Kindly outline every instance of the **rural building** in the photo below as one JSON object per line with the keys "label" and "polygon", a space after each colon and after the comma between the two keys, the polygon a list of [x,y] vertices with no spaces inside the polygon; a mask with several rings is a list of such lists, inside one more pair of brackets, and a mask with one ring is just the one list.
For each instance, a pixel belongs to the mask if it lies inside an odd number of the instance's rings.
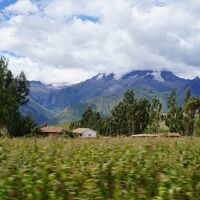
{"label": "rural building", "polygon": [[145,137],[152,138],[159,137],[159,135],[157,134],[139,134],[137,135],[131,135],[130,137],[134,138]]}
{"label": "rural building", "polygon": [[73,129],[73,133],[80,137],[85,138],[96,138],[97,134],[97,132],[96,131],[89,128],[78,128],[74,130]]}
{"label": "rural building", "polygon": [[169,133],[165,136],[168,137],[172,137],[177,138],[175,137],[180,137],[182,136],[178,133]]}
{"label": "rural building", "polygon": [[56,127],[46,126],[48,127],[44,127],[40,129],[40,134],[44,136],[54,135],[62,133],[64,130],[64,129],[60,127]]}
{"label": "rural building", "polygon": [[161,134],[145,134],[131,135],[130,137],[134,138],[138,138],[143,137],[149,138],[164,137],[178,138],[182,136],[178,133],[166,133],[168,134],[164,133],[159,133]]}

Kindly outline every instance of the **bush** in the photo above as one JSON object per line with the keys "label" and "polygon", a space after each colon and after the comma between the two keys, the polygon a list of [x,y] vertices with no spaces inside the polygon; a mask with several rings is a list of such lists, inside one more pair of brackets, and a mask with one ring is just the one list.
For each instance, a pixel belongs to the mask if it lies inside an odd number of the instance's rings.
{"label": "bush", "polygon": [[37,134],[39,130],[35,121],[34,122],[30,116],[23,116],[19,114],[17,117],[17,120],[12,122],[8,124],[8,132],[11,137],[28,136],[33,136],[37,135]]}

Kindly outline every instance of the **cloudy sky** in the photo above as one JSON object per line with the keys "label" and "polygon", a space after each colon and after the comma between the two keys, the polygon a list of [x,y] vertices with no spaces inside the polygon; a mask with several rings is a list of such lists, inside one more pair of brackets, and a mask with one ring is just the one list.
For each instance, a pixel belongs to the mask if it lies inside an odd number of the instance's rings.
{"label": "cloudy sky", "polygon": [[200,0],[0,0],[0,54],[9,57],[11,70],[16,74],[24,70],[30,80],[40,80],[47,83],[58,82],[66,82],[75,83],[86,79],[98,73],[111,73],[122,74],[135,69],[147,69],[160,70],[165,69],[170,70],[183,77],[191,78],[200,75]]}

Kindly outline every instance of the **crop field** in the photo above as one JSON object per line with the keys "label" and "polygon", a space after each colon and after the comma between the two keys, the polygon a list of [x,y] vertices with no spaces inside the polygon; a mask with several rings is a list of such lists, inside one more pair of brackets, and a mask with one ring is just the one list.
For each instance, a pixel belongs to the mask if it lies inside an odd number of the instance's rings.
{"label": "crop field", "polygon": [[171,200],[175,199],[186,200],[200,199],[200,139],[196,138],[187,138],[171,139],[163,138],[147,139],[143,138],[134,139],[126,138],[100,139],[90,140],[54,138],[13,139],[0,139],[0,199],[4,200],[8,199],[41,200],[62,200],[67,199],[72,200],[115,199],[124,200],[128,199],[153,200]]}

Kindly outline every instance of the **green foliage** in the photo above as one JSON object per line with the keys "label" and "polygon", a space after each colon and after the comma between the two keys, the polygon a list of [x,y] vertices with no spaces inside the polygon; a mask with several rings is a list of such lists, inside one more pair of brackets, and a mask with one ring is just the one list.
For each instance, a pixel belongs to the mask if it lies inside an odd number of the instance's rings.
{"label": "green foliage", "polygon": [[[81,120],[72,122],[70,125],[70,130],[79,127],[86,127],[94,129],[98,131],[101,135],[110,136],[117,136],[124,135],[129,136],[133,134],[141,134],[145,132],[153,133],[166,132],[177,132],[186,135],[191,135],[196,134],[197,129],[198,125],[198,118],[200,114],[200,99],[197,97],[191,95],[190,89],[188,89],[185,95],[184,104],[183,108],[177,105],[176,94],[176,90],[173,90],[167,100],[168,110],[167,114],[161,113],[162,109],[162,104],[159,99],[153,98],[151,102],[146,99],[137,99],[133,90],[127,90],[124,95],[123,99],[113,108],[109,117],[101,117],[99,113],[92,110],[90,106],[83,114]],[[165,125],[160,126],[164,121]]]}
{"label": "green foliage", "polygon": [[77,137],[76,134],[75,134],[70,130],[64,130],[61,134],[60,136],[63,138],[73,138]]}
{"label": "green foliage", "polygon": [[149,116],[150,102],[146,99],[141,99],[137,100],[133,91],[134,90],[128,90],[124,95],[123,101],[121,102],[115,107],[114,108],[111,113],[111,117],[112,125],[111,123],[113,135],[127,135],[138,134],[143,133],[146,129],[149,123]]}
{"label": "green foliage", "polygon": [[166,117],[165,120],[166,125],[169,127],[169,131],[172,132],[176,132],[183,133],[184,130],[183,125],[183,112],[182,108],[177,106],[176,99],[176,92],[177,91],[173,90],[170,95],[167,102],[169,111],[168,112]]}
{"label": "green foliage", "polygon": [[191,92],[189,88],[188,88],[185,95],[183,107],[178,107],[176,103],[176,92],[174,91],[173,90],[168,100],[168,106],[169,110],[165,119],[166,124],[169,128],[170,133],[171,132],[177,132],[182,133],[185,135],[190,136],[198,133],[199,125],[198,126],[199,120],[200,105],[200,101],[199,97],[193,96],[191,96]]}
{"label": "green foliage", "polygon": [[69,129],[72,130],[77,128],[81,126],[80,121],[74,121],[70,123]]}
{"label": "green foliage", "polygon": [[133,104],[137,103],[136,102],[135,93],[134,94],[133,90],[129,90],[131,89],[128,90],[125,92],[123,100],[124,104],[128,105]]}
{"label": "green foliage", "polygon": [[95,130],[99,132],[101,128],[101,122],[102,122],[100,114],[98,112],[94,112],[91,107],[88,107],[83,114],[81,120],[73,122],[70,124],[70,128],[71,130],[79,127],[82,128],[90,128]]}
{"label": "green foliage", "polygon": [[7,126],[8,133],[9,133],[11,137],[29,136],[36,136],[39,130],[36,123],[32,118],[31,116],[24,116],[17,112],[16,115],[13,116],[13,120],[11,124],[10,122]]}
{"label": "green foliage", "polygon": [[104,117],[106,118],[102,118],[101,127],[101,128],[99,132],[101,135],[108,136],[114,136],[112,126],[113,128],[113,123],[111,118],[109,117]]}
{"label": "green foliage", "polygon": [[16,84],[17,98],[19,105],[24,105],[28,103],[29,99],[28,100],[28,95],[30,90],[29,89],[29,84],[23,71],[22,71],[19,76],[16,77]]}
{"label": "green foliage", "polygon": [[200,116],[199,116],[197,117],[196,117],[194,125],[194,133],[196,136],[200,136]]}
{"label": "green foliage", "polygon": [[186,101],[185,100],[184,109],[184,119],[185,131],[186,135],[193,135],[194,131],[194,127],[196,119],[195,120],[196,116],[198,118],[199,113],[200,109],[200,101],[199,97],[193,96],[192,97],[188,97]]}
{"label": "green foliage", "polygon": [[185,105],[189,100],[191,96],[191,91],[189,87],[186,91],[185,95],[184,104]]}
{"label": "green foliage", "polygon": [[93,112],[92,108],[90,107],[88,107],[86,111],[83,113],[82,118],[80,122],[82,127],[97,128],[98,126],[99,121],[100,123],[101,118],[99,113],[97,112]]}
{"label": "green foliage", "polygon": [[127,109],[126,111],[126,105],[122,102],[121,102],[115,107],[114,108],[111,113],[112,113],[111,118],[112,122],[111,120],[112,126],[112,135],[116,135],[115,136],[119,135],[128,134],[127,130],[128,124],[126,113]]}
{"label": "green foliage", "polygon": [[28,100],[27,96],[29,92],[28,83],[26,79],[25,75],[22,71],[21,73],[18,77],[14,78],[11,71],[9,70],[8,69],[8,61],[6,58],[2,57],[0,59],[0,128],[6,128],[11,137],[26,135],[35,131],[36,125],[32,120],[30,117],[25,117],[21,116],[19,110],[21,106],[27,104]]}
{"label": "green foliage", "polygon": [[128,199],[177,200],[196,200],[200,199],[199,185],[200,181],[199,156],[200,158],[200,141],[198,138],[190,139],[181,139],[177,140],[171,139],[138,139],[134,140],[129,138],[105,139],[91,140],[54,138],[17,139],[0,139],[0,199],[8,200],[13,199],[41,200],[46,199],[54,200],[59,199],[112,199],[116,200],[123,199]]}
{"label": "green foliage", "polygon": [[161,116],[162,105],[158,99],[153,98],[151,102],[151,104],[149,112],[149,124],[148,131],[151,133],[158,133],[160,128]]}
{"label": "green foliage", "polygon": [[[124,95],[123,99],[113,108],[111,112],[111,116],[109,117],[102,118],[98,112],[94,112],[90,106],[83,114],[81,120],[72,122],[70,125],[70,129],[74,129],[78,127],[86,127],[91,128],[97,131],[102,135],[109,136],[116,136],[125,135],[129,136],[133,134],[140,134],[146,131],[153,133],[157,133],[160,129],[160,123],[162,120],[161,109],[162,111],[162,105],[159,100],[154,98],[151,102],[146,99],[137,99],[133,90],[127,90]],[[177,114],[181,113],[177,111]]]}

